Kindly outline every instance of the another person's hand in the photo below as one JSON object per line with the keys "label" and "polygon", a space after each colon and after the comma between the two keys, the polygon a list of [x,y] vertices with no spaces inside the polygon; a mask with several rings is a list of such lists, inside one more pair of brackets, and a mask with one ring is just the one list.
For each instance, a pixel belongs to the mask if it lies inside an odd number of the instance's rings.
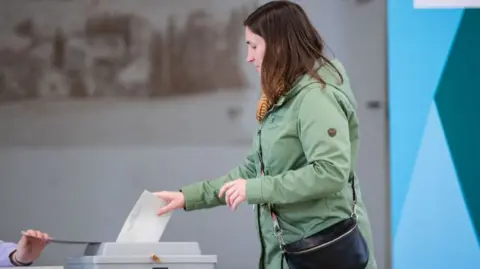
{"label": "another person's hand", "polygon": [[222,198],[224,194],[225,195],[225,199],[227,206],[229,206],[232,210],[236,210],[239,205],[246,200],[246,188],[247,180],[240,178],[233,181],[228,182],[223,185],[219,192],[219,197]]}
{"label": "another person's hand", "polygon": [[181,192],[160,191],[162,192],[157,192],[153,194],[168,203],[167,204],[167,205],[159,210],[157,214],[160,216],[176,209],[180,209],[185,207],[185,198],[183,193]]}
{"label": "another person's hand", "polygon": [[22,237],[18,242],[16,251],[13,254],[12,259],[20,264],[29,264],[37,260],[47,244],[48,244],[50,238],[48,234],[40,232],[41,231],[28,230]]}

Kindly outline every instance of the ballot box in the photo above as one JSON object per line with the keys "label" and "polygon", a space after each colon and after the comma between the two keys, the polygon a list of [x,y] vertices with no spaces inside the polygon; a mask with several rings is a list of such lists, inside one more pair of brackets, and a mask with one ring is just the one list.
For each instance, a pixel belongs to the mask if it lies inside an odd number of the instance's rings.
{"label": "ballot box", "polygon": [[71,240],[51,239],[50,243],[69,244],[81,244],[85,246],[84,252],[78,256],[71,256],[67,258],[64,268],[69,269],[214,269],[217,262],[217,256],[202,254],[198,242],[165,242],[160,240],[171,217],[171,213],[158,216],[157,212],[166,205],[166,202],[160,199],[146,189],[140,196],[124,223],[120,232],[115,242],[110,242],[86,240]]}
{"label": "ballot box", "polygon": [[139,242],[135,243],[123,242],[114,242],[110,243],[92,243],[87,245],[83,256],[75,257],[68,257],[65,269],[214,269],[217,262],[217,255],[205,255],[201,253],[200,247],[197,242],[155,242],[145,243]]}

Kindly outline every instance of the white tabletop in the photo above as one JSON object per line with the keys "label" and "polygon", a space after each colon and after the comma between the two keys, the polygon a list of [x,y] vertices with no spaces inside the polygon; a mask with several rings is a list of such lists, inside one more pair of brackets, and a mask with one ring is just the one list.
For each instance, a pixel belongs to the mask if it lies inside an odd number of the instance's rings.
{"label": "white tabletop", "polygon": [[65,268],[62,266],[43,266],[35,267],[30,266],[26,267],[13,267],[16,268],[21,268],[36,269],[61,269]]}

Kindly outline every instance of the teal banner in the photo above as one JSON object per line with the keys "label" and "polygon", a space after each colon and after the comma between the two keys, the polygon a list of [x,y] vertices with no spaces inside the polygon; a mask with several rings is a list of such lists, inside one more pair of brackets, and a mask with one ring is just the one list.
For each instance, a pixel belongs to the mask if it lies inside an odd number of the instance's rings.
{"label": "teal banner", "polygon": [[388,0],[387,5],[388,28],[390,164],[391,192],[391,233],[393,269],[461,269],[480,269],[480,81],[480,9],[466,8],[468,1],[428,0]]}

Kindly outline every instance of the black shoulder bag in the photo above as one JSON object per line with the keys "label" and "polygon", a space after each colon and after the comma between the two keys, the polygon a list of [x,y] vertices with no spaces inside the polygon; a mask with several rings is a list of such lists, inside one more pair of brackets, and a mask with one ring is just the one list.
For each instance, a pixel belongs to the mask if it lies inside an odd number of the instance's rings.
{"label": "black shoulder bag", "polygon": [[271,208],[271,213],[274,225],[274,232],[279,242],[285,258],[290,269],[318,269],[322,268],[331,269],[365,269],[369,260],[369,251],[366,242],[359,229],[357,224],[356,205],[356,194],[354,184],[355,176],[353,175],[348,179],[353,191],[353,204],[351,217],[340,221],[315,234],[286,245],[282,237],[282,230],[278,223],[277,216]]}

